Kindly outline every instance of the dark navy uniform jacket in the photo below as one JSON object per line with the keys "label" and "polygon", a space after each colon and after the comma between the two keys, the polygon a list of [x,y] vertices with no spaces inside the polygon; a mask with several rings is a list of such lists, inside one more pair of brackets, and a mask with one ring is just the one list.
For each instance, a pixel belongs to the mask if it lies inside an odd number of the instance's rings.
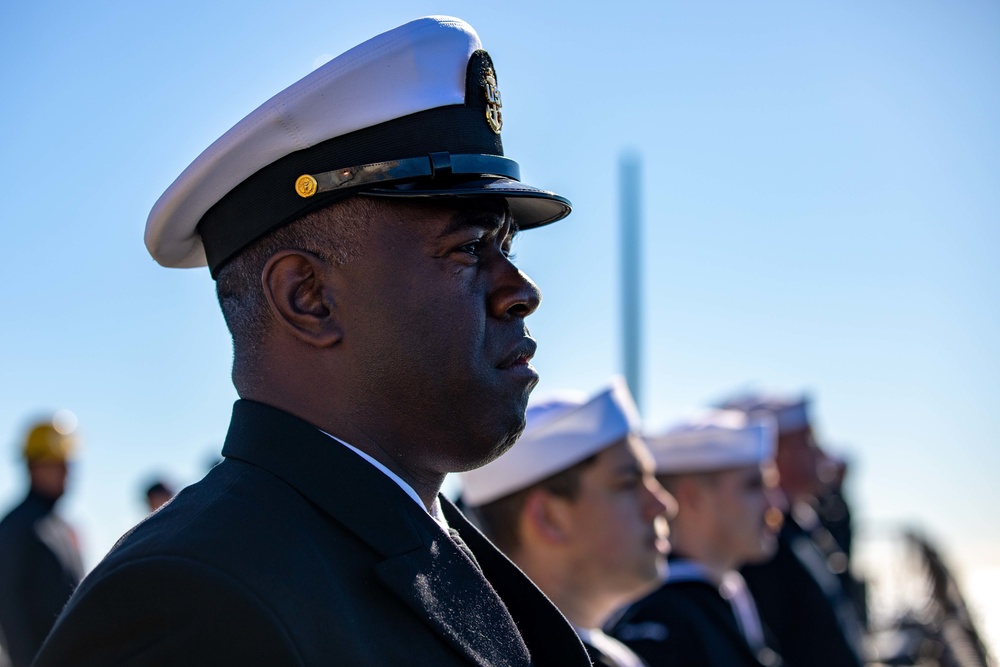
{"label": "dark navy uniform jacket", "polygon": [[[839,581],[831,571],[813,574],[796,553],[796,544],[810,548],[818,555],[807,535],[789,514],[785,520],[778,538],[778,549],[773,559],[765,563],[745,566],[740,570],[755,599],[761,617],[777,638],[783,656],[790,667],[861,667],[857,643],[852,637],[860,635],[861,628],[850,601],[839,587]],[[828,586],[838,589],[828,594],[815,576],[825,574]],[[824,566],[821,560],[817,567]]]}
{"label": "dark navy uniform jacket", "polygon": [[73,531],[54,511],[55,501],[29,491],[28,496],[0,522],[0,639],[14,667],[28,667],[83,574],[82,561]]}
{"label": "dark navy uniform jacket", "polygon": [[39,655],[37,667],[141,665],[588,665],[586,654],[573,629],[543,594],[442,496],[445,515],[466,545],[456,542],[392,480],[363,459],[307,423],[267,405],[238,400],[223,451],[225,459],[206,476],[126,535],[77,590]]}
{"label": "dark navy uniform jacket", "polygon": [[701,580],[689,579],[678,581],[668,581],[655,591],[630,606],[613,625],[612,633],[643,658],[652,667],[780,667],[783,663],[781,657],[771,647],[752,648],[742,634],[731,606],[720,594],[717,586]]}

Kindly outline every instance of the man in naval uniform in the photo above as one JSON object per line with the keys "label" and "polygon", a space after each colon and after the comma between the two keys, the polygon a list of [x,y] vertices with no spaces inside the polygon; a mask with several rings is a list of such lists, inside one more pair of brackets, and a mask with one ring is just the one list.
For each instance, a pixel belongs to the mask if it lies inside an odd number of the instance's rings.
{"label": "man in naval uniform", "polygon": [[159,263],[180,268],[208,264],[234,344],[233,380],[239,394],[220,464],[125,536],[76,591],[38,657],[38,667],[76,665],[586,665],[587,656],[575,633],[555,607],[438,492],[445,474],[481,466],[507,450],[523,428],[527,398],[538,378],[530,363],[535,347],[524,321],[539,305],[539,290],[507,257],[514,232],[559,220],[571,210],[565,198],[518,182],[518,166],[501,152],[502,111],[495,70],[472,27],[457,19],[429,16],[384,33],[336,58],[264,103],[201,154],[154,205],[146,229],[146,245]]}
{"label": "man in naval uniform", "polygon": [[753,599],[736,569],[744,563],[766,559],[775,552],[775,531],[766,522],[771,506],[766,482],[774,448],[775,431],[771,421],[749,422],[743,413],[734,411],[711,411],[679,424],[663,435],[646,438],[656,463],[657,478],[676,499],[678,510],[670,520],[671,550],[666,581],[659,589],[634,604],[618,619],[612,632],[646,659],[651,667],[774,667],[783,664],[760,620]]}
{"label": "man in naval uniform", "polygon": [[[858,667],[862,664],[862,624],[852,601],[831,565],[831,560],[812,539],[810,526],[820,523],[811,505],[822,488],[821,469],[825,457],[813,433],[809,412],[810,403],[806,397],[751,395],[728,401],[724,407],[740,410],[752,416],[771,415],[777,423],[778,436],[775,460],[779,476],[784,516],[775,556],[767,562],[746,565],[741,571],[757,602],[761,616],[774,633],[786,662],[793,667]],[[843,553],[832,561],[842,567]]]}
{"label": "man in naval uniform", "polygon": [[600,630],[612,611],[658,584],[666,548],[663,516],[671,500],[652,478],[652,463],[639,434],[638,413],[623,379],[617,377],[609,387],[592,398],[565,395],[538,402],[528,408],[524,434],[508,453],[482,468],[461,474],[463,500],[494,542],[539,586],[576,628],[596,665],[607,667],[638,667],[644,663],[632,652]]}

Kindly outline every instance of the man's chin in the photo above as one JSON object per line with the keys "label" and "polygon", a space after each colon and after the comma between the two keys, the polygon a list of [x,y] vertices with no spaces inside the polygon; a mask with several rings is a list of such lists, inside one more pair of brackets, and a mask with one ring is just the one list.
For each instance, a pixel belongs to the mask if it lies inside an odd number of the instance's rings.
{"label": "man's chin", "polygon": [[523,425],[514,432],[502,436],[498,439],[495,439],[492,447],[485,448],[483,455],[472,460],[463,463],[461,468],[453,471],[456,472],[464,472],[476,469],[486,465],[497,459],[505,453],[513,446],[523,429]]}
{"label": "man's chin", "polygon": [[531,387],[527,387],[515,392],[506,392],[502,395],[495,395],[487,404],[482,406],[475,422],[469,421],[467,425],[478,425],[477,431],[468,433],[465,439],[465,446],[460,454],[463,460],[456,461],[452,472],[463,472],[481,467],[495,460],[508,451],[516,442],[523,432],[526,425],[525,414]]}

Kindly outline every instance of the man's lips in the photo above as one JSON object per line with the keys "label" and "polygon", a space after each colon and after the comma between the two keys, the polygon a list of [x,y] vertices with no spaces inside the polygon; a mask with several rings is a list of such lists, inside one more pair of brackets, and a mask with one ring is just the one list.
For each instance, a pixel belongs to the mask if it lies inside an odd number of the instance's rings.
{"label": "man's lips", "polygon": [[505,370],[520,366],[525,366],[529,364],[534,355],[537,348],[537,343],[529,337],[525,337],[518,342],[497,366],[498,369]]}

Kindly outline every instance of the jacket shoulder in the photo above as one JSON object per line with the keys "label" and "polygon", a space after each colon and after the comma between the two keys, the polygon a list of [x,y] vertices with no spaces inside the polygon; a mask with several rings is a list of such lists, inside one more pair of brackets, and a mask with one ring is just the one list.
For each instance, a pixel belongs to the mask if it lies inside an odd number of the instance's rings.
{"label": "jacket shoulder", "polygon": [[677,667],[703,667],[717,664],[709,644],[725,643],[722,630],[715,627],[709,610],[714,594],[712,587],[700,582],[667,583],[635,603],[624,612],[612,629],[611,634],[627,645],[651,665],[666,664]]}
{"label": "jacket shoulder", "polygon": [[205,563],[178,556],[149,556],[131,560],[97,571],[85,580],[59,619],[34,664],[41,667],[63,665],[185,664],[243,665],[248,664],[304,664],[291,640],[289,631],[269,606],[251,590],[224,572]]}

